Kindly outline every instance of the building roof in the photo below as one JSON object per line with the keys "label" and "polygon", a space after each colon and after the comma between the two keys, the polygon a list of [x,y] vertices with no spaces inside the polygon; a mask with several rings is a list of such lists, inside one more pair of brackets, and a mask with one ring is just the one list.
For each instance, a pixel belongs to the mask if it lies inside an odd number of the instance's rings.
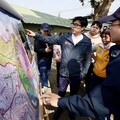
{"label": "building roof", "polygon": [[57,17],[55,16],[44,13],[38,11],[32,10],[22,7],[16,5],[12,5],[15,10],[19,12],[23,15],[23,22],[26,23],[38,24],[45,23],[45,22],[51,25],[60,26],[67,27],[71,27],[71,20]]}

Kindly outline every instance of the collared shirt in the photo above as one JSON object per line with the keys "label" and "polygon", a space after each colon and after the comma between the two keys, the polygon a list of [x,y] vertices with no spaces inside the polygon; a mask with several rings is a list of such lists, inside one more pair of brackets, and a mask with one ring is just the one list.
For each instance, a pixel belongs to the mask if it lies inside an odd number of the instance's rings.
{"label": "collared shirt", "polygon": [[81,41],[83,39],[83,35],[82,34],[76,37],[73,33],[72,35],[72,39],[75,46],[79,41]]}
{"label": "collared shirt", "polygon": [[95,44],[92,48],[92,52],[96,52],[97,47],[100,46],[104,49],[106,50],[107,49],[111,49],[109,48],[115,44],[111,43],[110,44],[106,46],[102,43],[100,44]]}

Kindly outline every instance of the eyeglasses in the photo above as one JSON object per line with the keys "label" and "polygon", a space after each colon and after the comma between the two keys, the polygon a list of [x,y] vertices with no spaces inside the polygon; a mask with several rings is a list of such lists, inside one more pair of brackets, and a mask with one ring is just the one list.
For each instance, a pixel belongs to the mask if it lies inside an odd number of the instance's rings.
{"label": "eyeglasses", "polygon": [[70,24],[74,27],[77,27],[82,26],[76,23],[72,23]]}
{"label": "eyeglasses", "polygon": [[110,23],[109,28],[111,28],[115,26],[119,26],[120,24],[111,24]]}

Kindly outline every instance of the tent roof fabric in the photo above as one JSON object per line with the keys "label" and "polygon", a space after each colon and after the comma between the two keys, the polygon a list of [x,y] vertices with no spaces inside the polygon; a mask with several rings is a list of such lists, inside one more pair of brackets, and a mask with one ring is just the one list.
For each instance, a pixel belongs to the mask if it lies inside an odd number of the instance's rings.
{"label": "tent roof fabric", "polygon": [[8,3],[4,0],[0,0],[0,8],[1,8],[8,12],[14,16],[21,20],[23,19],[23,16],[17,11]]}

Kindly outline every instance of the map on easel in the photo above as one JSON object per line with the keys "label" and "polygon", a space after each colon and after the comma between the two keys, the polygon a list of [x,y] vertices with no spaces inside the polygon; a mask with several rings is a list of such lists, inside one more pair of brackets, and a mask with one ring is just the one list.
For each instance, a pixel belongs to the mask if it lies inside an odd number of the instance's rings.
{"label": "map on easel", "polygon": [[[4,9],[0,8],[0,120],[6,119],[7,120],[39,120],[41,114],[39,114],[39,100],[38,96],[39,92],[36,90],[39,90],[39,80],[37,75],[36,74],[35,70],[32,65],[34,61],[30,61],[28,54],[23,43],[24,42],[25,42],[23,38],[25,38],[24,33],[24,32],[21,21],[17,19],[6,11]],[[20,34],[23,33],[23,35]]]}

